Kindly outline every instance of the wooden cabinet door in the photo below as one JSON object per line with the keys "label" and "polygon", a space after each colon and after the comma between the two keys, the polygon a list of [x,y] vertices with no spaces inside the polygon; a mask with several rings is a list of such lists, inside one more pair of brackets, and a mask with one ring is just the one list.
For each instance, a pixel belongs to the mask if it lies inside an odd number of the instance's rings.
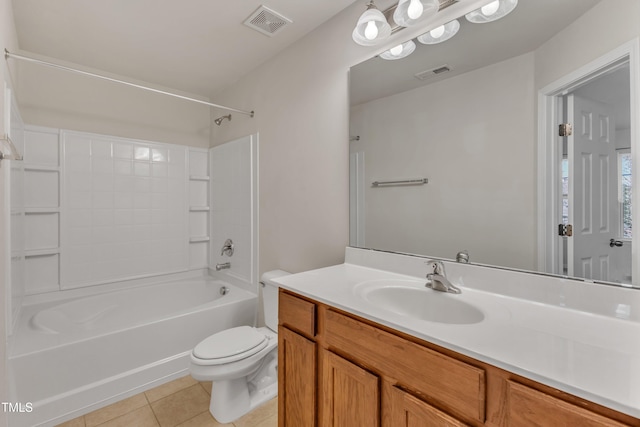
{"label": "wooden cabinet door", "polygon": [[509,381],[508,410],[510,427],[545,427],[568,426],[591,427],[625,427],[626,425],[561,400],[513,381]]}
{"label": "wooden cabinet door", "polygon": [[410,394],[403,391],[395,386],[385,385],[385,399],[382,407],[384,423],[383,427],[464,427],[469,426]]}
{"label": "wooden cabinet door", "polygon": [[314,427],[316,423],[316,392],[317,388],[316,379],[316,343],[284,327],[279,327],[278,339],[279,351],[278,373],[279,389],[279,427]]}
{"label": "wooden cabinet door", "polygon": [[380,427],[380,382],[377,376],[329,351],[323,349],[323,361],[322,374],[323,378],[322,399],[322,419],[323,427]]}

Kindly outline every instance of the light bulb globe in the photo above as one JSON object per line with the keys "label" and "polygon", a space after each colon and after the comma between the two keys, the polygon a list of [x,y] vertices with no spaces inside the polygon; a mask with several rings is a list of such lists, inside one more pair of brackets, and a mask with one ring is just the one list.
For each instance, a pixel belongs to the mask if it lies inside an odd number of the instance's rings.
{"label": "light bulb globe", "polygon": [[411,39],[386,51],[380,54],[380,58],[387,60],[396,60],[404,58],[408,56],[413,53],[416,47],[415,43]]}
{"label": "light bulb globe", "polygon": [[495,0],[488,3],[480,8],[473,11],[465,15],[466,19],[470,22],[475,23],[487,23],[495,21],[505,16],[513,11],[516,7],[518,3],[518,0]]}
{"label": "light bulb globe", "polygon": [[494,15],[498,10],[500,6],[500,1],[498,0],[494,0],[494,1],[484,6],[480,9],[483,14],[488,17]]}
{"label": "light bulb globe", "polygon": [[409,27],[424,21],[427,18],[434,15],[439,9],[439,0],[399,0],[393,15],[393,19],[396,24],[403,27]]}
{"label": "light bulb globe", "polygon": [[424,8],[420,0],[410,0],[409,6],[408,6],[407,10],[407,14],[410,19],[415,19],[413,20],[420,18],[424,10]]}
{"label": "light bulb globe", "polygon": [[358,44],[364,46],[374,46],[386,40],[391,35],[391,28],[385,16],[375,6],[372,1],[368,5],[368,9],[360,16],[356,25],[352,33],[353,40]]}
{"label": "light bulb globe", "polygon": [[433,29],[429,32],[432,38],[433,37],[434,39],[438,39],[444,35],[445,31],[445,26],[443,25],[440,26]]}
{"label": "light bulb globe", "polygon": [[444,26],[437,27],[428,32],[417,37],[417,39],[420,43],[429,45],[436,44],[446,41],[450,39],[458,32],[460,28],[460,24],[458,20],[454,20],[442,25]]}
{"label": "light bulb globe", "polygon": [[378,36],[379,32],[374,20],[367,22],[364,32],[365,38],[368,40],[373,40]]}

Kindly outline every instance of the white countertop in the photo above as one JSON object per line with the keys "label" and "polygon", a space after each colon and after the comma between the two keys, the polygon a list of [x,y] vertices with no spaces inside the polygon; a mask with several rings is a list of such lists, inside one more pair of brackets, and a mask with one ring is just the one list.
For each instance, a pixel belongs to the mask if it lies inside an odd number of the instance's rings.
{"label": "white countertop", "polygon": [[640,419],[640,322],[552,305],[492,292],[460,286],[462,293],[458,295],[440,293],[439,297],[455,298],[473,305],[485,314],[484,320],[474,324],[446,324],[420,320],[383,309],[366,301],[357,293],[359,283],[375,280],[395,280],[426,281],[422,277],[400,274],[359,265],[347,263],[279,278],[275,281],[288,290],[471,357]]}

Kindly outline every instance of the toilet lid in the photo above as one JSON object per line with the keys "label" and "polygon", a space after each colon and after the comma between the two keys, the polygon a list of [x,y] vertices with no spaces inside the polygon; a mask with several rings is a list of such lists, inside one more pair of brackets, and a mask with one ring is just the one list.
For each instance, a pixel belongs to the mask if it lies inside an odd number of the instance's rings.
{"label": "toilet lid", "polygon": [[194,356],[200,359],[221,359],[242,354],[246,357],[257,352],[266,345],[267,337],[252,327],[246,326],[241,326],[222,331],[210,336],[198,344],[193,351]]}

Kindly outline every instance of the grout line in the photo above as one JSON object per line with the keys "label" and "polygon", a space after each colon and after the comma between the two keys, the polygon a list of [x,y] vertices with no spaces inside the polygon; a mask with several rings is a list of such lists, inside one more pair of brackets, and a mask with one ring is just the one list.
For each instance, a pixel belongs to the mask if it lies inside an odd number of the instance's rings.
{"label": "grout line", "polygon": [[161,425],[156,413],[155,412],[153,409],[153,408],[149,402],[149,405],[148,405],[158,426],[161,427]]}
{"label": "grout line", "polygon": [[146,393],[147,389],[146,391],[142,392],[147,402],[147,406],[151,412],[155,420],[158,427],[162,426],[161,425],[159,420],[158,419],[156,414]]}

